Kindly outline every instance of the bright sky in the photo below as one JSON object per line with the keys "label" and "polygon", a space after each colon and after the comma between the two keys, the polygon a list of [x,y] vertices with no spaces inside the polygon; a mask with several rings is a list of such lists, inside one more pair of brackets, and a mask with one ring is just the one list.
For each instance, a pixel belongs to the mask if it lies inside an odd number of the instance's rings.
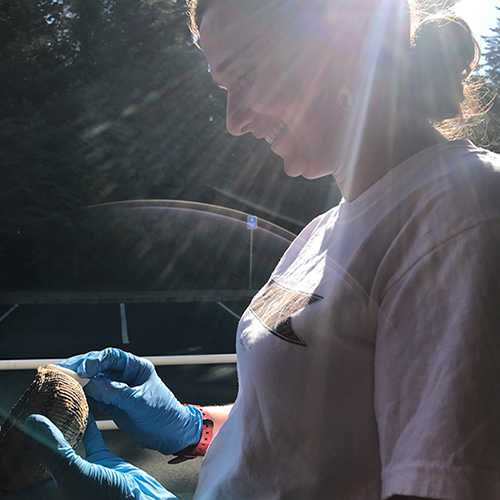
{"label": "bright sky", "polygon": [[477,38],[482,50],[484,49],[484,41],[480,36],[488,36],[494,34],[488,29],[497,26],[497,19],[500,18],[500,11],[495,8],[495,6],[500,7],[500,0],[462,0],[456,5],[455,10],[457,14],[464,18],[471,28],[476,37]]}

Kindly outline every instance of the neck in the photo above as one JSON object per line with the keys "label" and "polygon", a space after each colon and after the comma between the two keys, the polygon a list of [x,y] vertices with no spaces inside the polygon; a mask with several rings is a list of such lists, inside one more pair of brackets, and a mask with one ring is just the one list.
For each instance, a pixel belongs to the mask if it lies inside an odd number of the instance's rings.
{"label": "neck", "polygon": [[[355,159],[351,159],[351,164],[335,177],[339,188],[346,201],[352,201],[369,188],[396,166],[417,153],[429,147],[447,140],[435,130],[427,120],[389,120],[378,113],[378,118],[373,112],[374,119],[370,120],[365,126],[362,139],[358,150]],[[391,125],[383,127],[383,123]]]}

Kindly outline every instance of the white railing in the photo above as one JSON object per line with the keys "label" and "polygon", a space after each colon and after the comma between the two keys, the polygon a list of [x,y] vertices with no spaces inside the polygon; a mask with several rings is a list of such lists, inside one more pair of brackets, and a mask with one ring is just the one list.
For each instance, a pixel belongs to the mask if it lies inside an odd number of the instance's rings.
{"label": "white railing", "polygon": [[[214,354],[210,355],[190,355],[168,356],[142,356],[150,360],[155,366],[176,365],[190,365],[213,364],[227,364],[236,363],[236,354]],[[62,360],[62,358],[54,359],[35,359],[13,360],[0,360],[0,371],[11,370],[24,370],[35,369],[41,366],[49,364],[56,364]],[[97,422],[99,430],[112,430],[117,429],[116,424],[111,420],[102,420]]]}
{"label": "white railing", "polygon": [[[141,356],[150,360],[155,366],[174,365],[190,365],[213,364],[225,364],[236,363],[236,354],[215,354],[211,355],[190,355],[168,356]],[[35,369],[42,365],[51,364],[56,364],[63,360],[63,358],[55,359],[36,359],[14,360],[0,360],[0,371],[5,370],[14,370]]]}

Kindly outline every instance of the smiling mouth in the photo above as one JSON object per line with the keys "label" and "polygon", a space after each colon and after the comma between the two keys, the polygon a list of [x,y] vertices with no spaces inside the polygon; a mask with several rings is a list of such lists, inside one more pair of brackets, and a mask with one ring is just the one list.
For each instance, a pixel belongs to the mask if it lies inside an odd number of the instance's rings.
{"label": "smiling mouth", "polygon": [[283,130],[285,128],[285,124],[283,121],[279,121],[281,122],[263,137],[269,144],[273,144],[273,143],[277,138]]}

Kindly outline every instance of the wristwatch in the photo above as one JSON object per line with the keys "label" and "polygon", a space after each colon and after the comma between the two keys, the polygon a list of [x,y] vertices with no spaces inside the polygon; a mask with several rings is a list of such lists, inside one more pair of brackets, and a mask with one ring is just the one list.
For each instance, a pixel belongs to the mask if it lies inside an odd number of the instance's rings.
{"label": "wristwatch", "polygon": [[202,423],[202,429],[199,442],[195,444],[187,447],[173,454],[175,458],[172,459],[167,463],[172,464],[176,464],[181,463],[187,460],[193,459],[199,456],[204,456],[212,440],[213,436],[214,423],[210,413],[200,406],[194,405],[185,405],[188,406],[192,406],[201,411],[203,420]]}

